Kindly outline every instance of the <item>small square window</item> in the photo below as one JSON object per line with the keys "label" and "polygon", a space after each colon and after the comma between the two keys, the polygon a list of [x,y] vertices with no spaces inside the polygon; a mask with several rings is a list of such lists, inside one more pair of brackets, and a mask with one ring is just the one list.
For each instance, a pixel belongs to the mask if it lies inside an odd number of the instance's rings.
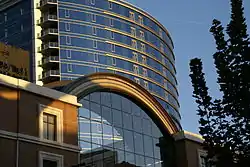
{"label": "small square window", "polygon": [[109,9],[112,9],[113,7],[113,3],[112,2],[108,2],[109,6]]}
{"label": "small square window", "polygon": [[147,61],[146,56],[142,56],[142,64],[147,64]]}
{"label": "small square window", "polygon": [[145,45],[146,44],[141,43],[141,50],[142,52],[146,52]]}
{"label": "small square window", "polygon": [[65,29],[66,31],[70,31],[70,23],[65,23]]}
{"label": "small square window", "polygon": [[149,75],[147,73],[147,69],[143,68],[143,76],[147,77]]}
{"label": "small square window", "polygon": [[111,44],[111,52],[115,52],[115,44]]}
{"label": "small square window", "polygon": [[134,52],[133,53],[133,61],[134,59],[137,63],[138,61],[138,53]]}
{"label": "small square window", "polygon": [[116,65],[116,58],[112,57],[111,61],[112,59],[112,65]]}
{"label": "small square window", "polygon": [[66,50],[66,56],[67,58],[71,58],[71,50]]}
{"label": "small square window", "polygon": [[144,32],[142,31],[140,31],[140,38],[144,40],[145,38]]}
{"label": "small square window", "polygon": [[23,10],[24,9],[20,8],[20,15],[23,15]]}
{"label": "small square window", "polygon": [[91,14],[92,22],[96,22],[96,14]]}
{"label": "small square window", "polygon": [[162,39],[163,35],[163,32],[161,28],[159,30],[159,35]]}
{"label": "small square window", "polygon": [[92,27],[92,34],[95,35],[97,34],[97,28],[96,27]]}
{"label": "small square window", "polygon": [[167,80],[164,79],[164,86],[167,90],[168,87]]}
{"label": "small square window", "polygon": [[114,32],[110,31],[111,37],[111,39],[114,39]]}
{"label": "small square window", "polygon": [[163,76],[166,76],[166,70],[167,69],[163,68]]}
{"label": "small square window", "polygon": [[66,36],[66,44],[71,44],[71,37],[70,36]]}
{"label": "small square window", "polygon": [[5,22],[8,20],[7,15],[7,13],[4,13],[4,18]]}
{"label": "small square window", "polygon": [[65,16],[66,18],[70,17],[70,13],[68,9],[65,9]]}
{"label": "small square window", "polygon": [[72,71],[73,67],[72,69],[72,64],[67,64],[67,72],[72,72]]}
{"label": "small square window", "polygon": [[130,11],[129,14],[129,18],[134,21],[135,21],[135,14],[134,13]]}
{"label": "small square window", "polygon": [[133,39],[132,40],[132,47],[135,49],[137,49],[137,41]]}
{"label": "small square window", "polygon": [[139,74],[139,69],[138,65],[133,65],[133,70],[135,74]]}
{"label": "small square window", "polygon": [[139,24],[143,25],[143,17],[142,16],[138,16]]}
{"label": "small square window", "polygon": [[23,32],[24,28],[22,23],[21,26],[21,32]]}
{"label": "small square window", "polygon": [[114,26],[114,21],[111,17],[110,20],[110,26]]}
{"label": "small square window", "polygon": [[138,84],[140,84],[140,79],[138,78],[134,78],[135,82]]}
{"label": "small square window", "polygon": [[160,44],[160,49],[163,53],[164,51],[164,46],[161,42]]}
{"label": "small square window", "polygon": [[99,55],[96,53],[94,53],[94,62],[98,62],[99,60]]}
{"label": "small square window", "polygon": [[146,81],[144,81],[144,87],[147,89],[149,89],[148,84],[148,82]]}
{"label": "small square window", "polygon": [[8,36],[8,31],[9,30],[5,29],[5,38],[9,37]]}
{"label": "small square window", "polygon": [[131,27],[131,35],[135,37],[136,37],[136,29],[133,27]]}
{"label": "small square window", "polygon": [[162,54],[162,62],[165,66],[165,58]]}
{"label": "small square window", "polygon": [[95,0],[90,0],[92,5],[95,5]]}
{"label": "small square window", "polygon": [[95,40],[93,40],[93,48],[97,48],[97,41]]}
{"label": "small square window", "polygon": [[168,92],[165,91],[165,98],[168,102]]}

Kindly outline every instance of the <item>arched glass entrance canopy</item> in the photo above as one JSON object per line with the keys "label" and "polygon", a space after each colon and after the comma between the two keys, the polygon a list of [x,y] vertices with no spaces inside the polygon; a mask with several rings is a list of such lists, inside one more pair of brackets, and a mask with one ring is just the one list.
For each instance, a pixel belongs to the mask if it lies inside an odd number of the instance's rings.
{"label": "arched glass entrance canopy", "polygon": [[73,94],[77,96],[82,106],[79,110],[79,144],[81,148],[81,163],[85,163],[85,166],[107,167],[124,166],[128,167],[141,166],[157,167],[172,166],[174,162],[174,142],[171,135],[177,132],[178,130],[174,123],[161,106],[148,92],[138,85],[123,77],[111,74],[94,74],[77,80],[63,88],[64,92]]}

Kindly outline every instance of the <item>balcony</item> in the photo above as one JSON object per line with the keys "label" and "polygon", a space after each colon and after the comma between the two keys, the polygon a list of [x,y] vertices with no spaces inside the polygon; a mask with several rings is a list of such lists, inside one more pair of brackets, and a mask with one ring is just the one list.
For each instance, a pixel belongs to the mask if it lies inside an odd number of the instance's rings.
{"label": "balcony", "polygon": [[59,63],[58,65],[59,61],[59,57],[57,56],[50,56],[43,58],[42,61],[39,61],[38,65],[44,68],[50,68],[54,66],[54,67],[57,66],[59,67]]}
{"label": "balcony", "polygon": [[56,81],[60,80],[60,74],[59,70],[48,70],[50,71],[43,72],[42,76],[39,76],[39,79],[43,81],[44,85],[45,84]]}
{"label": "balcony", "polygon": [[40,20],[37,20],[37,24],[43,27],[57,27],[58,19],[57,15],[55,14],[44,14],[43,17],[40,18]]}
{"label": "balcony", "polygon": [[38,38],[42,39],[43,40],[47,40],[58,39],[58,29],[56,28],[49,28],[42,31],[42,32],[38,34]]}
{"label": "balcony", "polygon": [[56,7],[58,3],[57,0],[41,0],[40,3],[37,3],[36,6],[38,9],[43,10],[49,10],[47,9],[52,10],[50,9]]}
{"label": "balcony", "polygon": [[45,53],[47,51],[58,50],[59,49],[58,42],[48,42],[46,43],[45,43],[41,46],[43,47],[38,47],[38,52]]}

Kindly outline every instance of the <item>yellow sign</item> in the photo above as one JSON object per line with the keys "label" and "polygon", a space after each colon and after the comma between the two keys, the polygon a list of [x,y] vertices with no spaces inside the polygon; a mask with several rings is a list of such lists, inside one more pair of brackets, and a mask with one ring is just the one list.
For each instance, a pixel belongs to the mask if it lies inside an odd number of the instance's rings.
{"label": "yellow sign", "polygon": [[0,43],[0,73],[14,77],[21,79],[23,79],[29,81],[30,79],[30,73],[29,68],[30,70],[29,59],[29,52],[19,48],[13,46],[7,45],[3,44],[5,43]]}

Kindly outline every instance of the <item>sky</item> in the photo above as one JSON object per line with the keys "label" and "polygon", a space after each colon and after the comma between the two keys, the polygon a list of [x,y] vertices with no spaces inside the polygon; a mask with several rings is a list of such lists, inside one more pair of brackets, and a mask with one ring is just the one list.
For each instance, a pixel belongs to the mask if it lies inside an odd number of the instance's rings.
{"label": "sky", "polygon": [[[209,92],[212,97],[220,97],[220,93],[216,82],[217,78],[212,56],[215,52],[215,45],[213,37],[209,31],[213,19],[215,18],[221,21],[225,28],[230,20],[230,0],[126,0],[129,2],[145,10],[146,11],[162,23],[168,30],[173,40],[175,46],[174,51],[176,59],[176,63],[179,97],[179,101],[181,106],[180,111],[182,118],[181,122],[183,129],[191,132],[198,133],[199,129],[198,128],[199,125],[198,120],[199,118],[196,114],[197,106],[192,96],[193,89],[189,75],[189,63],[190,59],[197,57],[202,59],[208,87],[209,87]],[[243,0],[245,10],[245,16],[247,20],[248,28],[248,34],[250,34],[250,0]]]}

